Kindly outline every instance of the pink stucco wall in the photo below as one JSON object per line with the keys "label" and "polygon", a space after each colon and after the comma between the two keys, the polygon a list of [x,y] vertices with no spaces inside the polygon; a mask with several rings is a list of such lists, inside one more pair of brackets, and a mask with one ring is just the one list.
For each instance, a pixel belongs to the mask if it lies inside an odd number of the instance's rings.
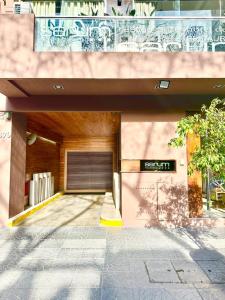
{"label": "pink stucco wall", "polygon": [[224,78],[224,69],[225,53],[220,52],[214,53],[208,53],[204,52],[198,53],[131,53],[69,53],[62,52],[40,53],[34,52],[34,15],[16,15],[2,14],[0,17],[0,78]]}
{"label": "pink stucco wall", "polygon": [[[0,0],[0,13],[12,14],[14,11],[14,2],[16,1],[12,0],[5,0],[7,1]],[[17,1],[15,2],[20,2],[18,1]]]}
{"label": "pink stucco wall", "polygon": [[12,122],[0,118],[0,227],[4,225],[9,216],[9,208],[10,188],[10,170],[11,148],[11,138]]}
{"label": "pink stucco wall", "polygon": [[168,147],[168,142],[175,134],[176,122],[185,114],[181,113],[123,113],[121,121],[121,159],[165,159],[175,159],[177,162],[177,169],[175,173],[157,173],[137,172],[121,173],[122,191],[122,215],[125,226],[146,226],[157,225],[166,221],[179,225],[188,217],[187,173],[186,147],[176,149]]}

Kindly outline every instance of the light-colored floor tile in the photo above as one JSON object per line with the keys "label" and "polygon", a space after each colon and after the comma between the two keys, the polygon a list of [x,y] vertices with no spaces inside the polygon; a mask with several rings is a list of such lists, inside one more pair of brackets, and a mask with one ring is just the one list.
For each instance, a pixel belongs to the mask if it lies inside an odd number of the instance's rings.
{"label": "light-colored floor tile", "polygon": [[180,282],[179,278],[173,267],[173,266],[170,261],[163,260],[160,261],[146,261],[146,266],[148,271],[149,277],[151,282],[169,282],[173,283]]}
{"label": "light-colored floor tile", "polygon": [[201,283],[209,283],[210,281],[206,274],[205,273],[199,266],[196,262],[192,261],[177,260],[173,260],[172,263],[175,270],[180,280],[184,283],[196,283],[200,282]]}

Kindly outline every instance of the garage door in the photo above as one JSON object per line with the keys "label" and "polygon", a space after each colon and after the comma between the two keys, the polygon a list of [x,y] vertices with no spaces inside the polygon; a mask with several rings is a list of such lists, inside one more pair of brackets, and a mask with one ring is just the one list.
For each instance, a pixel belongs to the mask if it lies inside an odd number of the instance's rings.
{"label": "garage door", "polygon": [[69,191],[112,191],[112,175],[113,165],[112,152],[67,152],[67,167],[66,190]]}

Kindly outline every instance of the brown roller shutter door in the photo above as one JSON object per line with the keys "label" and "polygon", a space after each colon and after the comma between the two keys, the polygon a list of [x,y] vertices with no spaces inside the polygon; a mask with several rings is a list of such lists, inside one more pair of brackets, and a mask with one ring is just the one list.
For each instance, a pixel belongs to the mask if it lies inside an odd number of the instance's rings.
{"label": "brown roller shutter door", "polygon": [[67,152],[67,190],[101,190],[105,191],[112,190],[112,179],[113,161],[111,152]]}

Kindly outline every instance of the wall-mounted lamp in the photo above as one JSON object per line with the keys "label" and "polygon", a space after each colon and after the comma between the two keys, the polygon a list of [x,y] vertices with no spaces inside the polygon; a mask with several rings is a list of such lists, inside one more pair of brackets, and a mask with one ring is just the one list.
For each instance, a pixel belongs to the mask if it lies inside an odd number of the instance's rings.
{"label": "wall-mounted lamp", "polygon": [[217,84],[216,84],[212,87],[215,89],[221,89],[225,88],[225,84],[219,83]]}
{"label": "wall-mounted lamp", "polygon": [[157,84],[156,88],[163,89],[168,89],[170,85],[170,81],[166,80],[160,80],[158,86]]}
{"label": "wall-mounted lamp", "polygon": [[54,84],[53,87],[55,90],[63,90],[64,88],[65,87],[61,84]]}

